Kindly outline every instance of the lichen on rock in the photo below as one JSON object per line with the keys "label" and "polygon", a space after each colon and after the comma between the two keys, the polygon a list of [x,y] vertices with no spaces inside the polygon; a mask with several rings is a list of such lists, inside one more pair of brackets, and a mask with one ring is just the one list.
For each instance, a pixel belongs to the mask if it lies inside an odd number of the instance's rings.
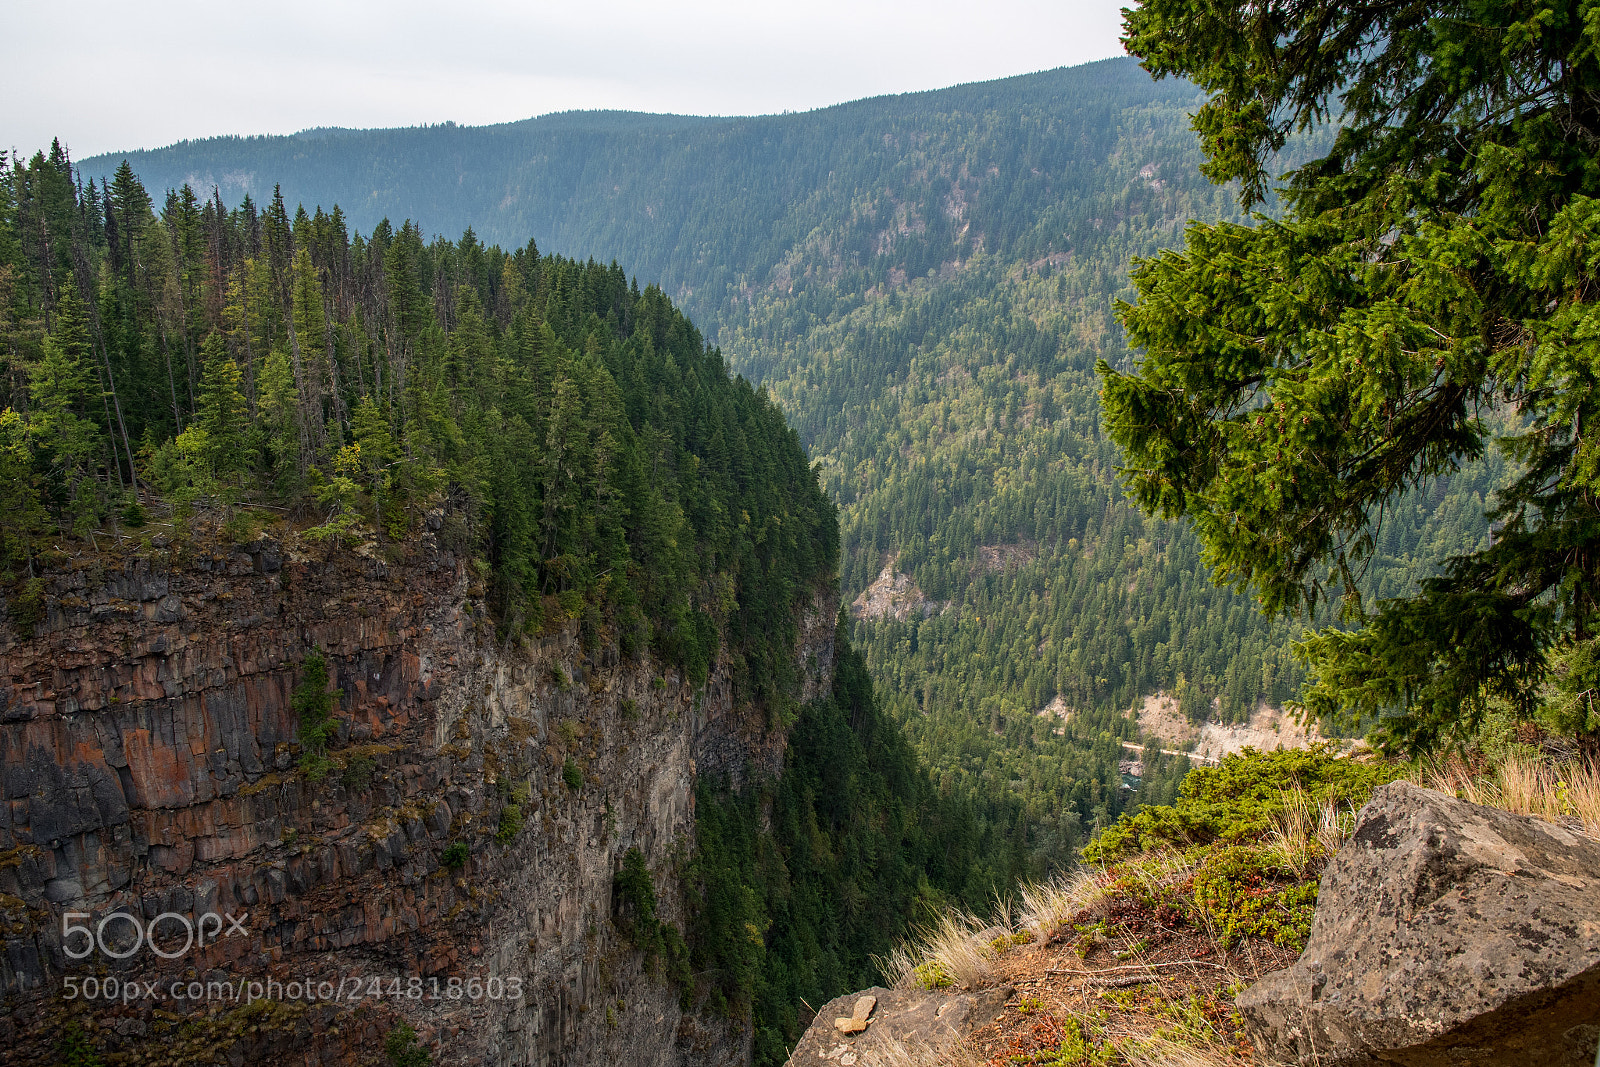
{"label": "lichen on rock", "polygon": [[1303,1064],[1403,1064],[1424,1067],[1471,1062],[1515,1064],[1531,1067],[1590,1067],[1600,1038],[1600,843],[1562,826],[1471,804],[1403,781],[1381,787],[1360,813],[1353,835],[1323,875],[1309,944],[1295,965],[1267,976],[1241,994],[1237,1003],[1253,1039],[1264,1054]]}

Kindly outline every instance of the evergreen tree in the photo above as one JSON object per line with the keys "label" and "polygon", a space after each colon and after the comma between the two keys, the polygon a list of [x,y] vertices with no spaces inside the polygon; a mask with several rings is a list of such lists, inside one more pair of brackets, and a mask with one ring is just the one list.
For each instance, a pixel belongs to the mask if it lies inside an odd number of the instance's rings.
{"label": "evergreen tree", "polygon": [[332,765],[326,754],[338,727],[333,715],[342,696],[342,690],[331,689],[327,660],[322,651],[317,648],[301,663],[301,680],[291,695],[291,705],[298,717],[297,739],[301,747],[300,766],[312,780],[320,780]]}
{"label": "evergreen tree", "polygon": [[300,402],[289,357],[282,348],[273,348],[267,354],[258,381],[259,397],[258,408],[261,427],[271,459],[275,485],[283,492],[293,494],[303,483],[305,469],[301,462],[299,423]]}
{"label": "evergreen tree", "polygon": [[237,365],[227,352],[219,331],[211,331],[201,347],[203,372],[200,384],[196,424],[207,434],[208,463],[216,477],[227,480],[248,472],[251,468],[252,433],[248,405],[239,387],[242,377]]}
{"label": "evergreen tree", "polygon": [[[1191,518],[1217,580],[1254,592],[1268,612],[1311,609],[1330,592],[1344,597],[1356,630],[1327,630],[1301,645],[1316,677],[1304,697],[1313,713],[1380,722],[1382,742],[1415,750],[1474,729],[1491,697],[1506,698],[1527,714],[1536,703],[1549,647],[1593,641],[1600,596],[1599,454],[1580,429],[1598,414],[1587,250],[1600,238],[1600,176],[1589,164],[1600,128],[1600,65],[1578,16],[1549,9],[1531,19],[1516,5],[1325,3],[1225,9],[1184,0],[1155,0],[1127,13],[1128,44],[1154,74],[1190,76],[1211,94],[1196,116],[1213,181],[1238,181],[1246,207],[1268,196],[1268,168],[1291,135],[1338,116],[1330,149],[1287,175],[1282,221],[1189,226],[1185,250],[1142,262],[1134,274],[1140,301],[1121,310],[1131,340],[1145,351],[1137,374],[1118,374],[1102,363],[1107,424],[1126,454],[1126,484],[1146,509]],[[1387,506],[1478,460],[1496,443],[1520,464],[1521,474],[1497,496],[1494,543],[1449,557],[1418,593],[1361,605],[1356,572],[1375,552],[1374,522]],[[1505,402],[1519,414],[1504,422],[1486,416]]]}
{"label": "evergreen tree", "polygon": [[[372,503],[374,525],[384,529],[384,508],[393,484],[391,469],[399,454],[391,433],[388,421],[369,395],[363,396],[353,411],[351,430],[357,452],[364,483]],[[397,513],[391,512],[390,521],[393,525],[400,518]]]}
{"label": "evergreen tree", "polygon": [[35,539],[45,528],[46,522],[26,421],[23,415],[9,407],[0,412],[0,496],[7,504],[0,512],[0,581],[8,583],[19,581],[22,575],[30,572]]}
{"label": "evergreen tree", "polygon": [[38,459],[45,465],[48,488],[46,498],[53,512],[81,534],[96,523],[97,487],[91,472],[91,459],[102,450],[100,436],[94,423],[84,415],[93,391],[92,378],[81,357],[81,346],[69,335],[65,344],[50,335],[43,340],[41,357],[30,369],[30,409],[28,415],[28,432]]}

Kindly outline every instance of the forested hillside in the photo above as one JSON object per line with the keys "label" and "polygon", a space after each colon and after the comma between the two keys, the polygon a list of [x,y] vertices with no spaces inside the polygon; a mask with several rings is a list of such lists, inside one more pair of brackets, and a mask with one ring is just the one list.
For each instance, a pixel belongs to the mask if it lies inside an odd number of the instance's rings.
{"label": "forested hillside", "polygon": [[[838,561],[837,516],[779,408],[738,376],[658,287],[641,288],[618,268],[542,254],[532,242],[511,253],[466,236],[426,241],[413,223],[352,234],[340,209],[290,212],[281,197],[234,207],[173,191],[158,209],[130,168],[120,167],[107,185],[80,179],[59,145],[24,162],[0,161],[0,499],[0,609],[23,636],[44,616],[41,570],[160,521],[161,535],[185,543],[200,520],[241,544],[258,536],[264,510],[288,514],[321,551],[403,559],[429,520],[441,547],[465,558],[473,586],[490,602],[497,640],[508,644],[572,629],[593,653],[681,671],[699,688],[719,655],[728,657],[735,698],[789,733],[783,775],[739,794],[720,781],[699,780],[698,849],[683,861],[688,944],[656,922],[648,875],[618,875],[637,912],[631,937],[650,955],[664,954],[686,1004],[753,1023],[759,1063],[780,1063],[801,1029],[798,1003],[825,1000],[875,979],[873,954],[886,954],[914,920],[953,902],[979,906],[1011,875],[986,855],[988,831],[965,796],[939,793],[882,707],[841,623],[832,696],[800,705],[794,657],[799,620],[834,580]],[[299,724],[300,773],[319,782],[332,764],[330,703]]]}
{"label": "forested hillside", "polygon": [[[810,113],[735,120],[578,113],[479,130],[452,127],[193,142],[128,158],[157,187],[191,178],[236,194],[280,178],[291,201],[344,203],[358,221],[427,216],[494,235],[629,262],[691,310],[736,368],[767,387],[795,426],[841,512],[841,570],[847,599],[864,590],[891,562],[906,588],[907,610],[857,622],[857,637],[889,711],[905,726],[941,789],[983,802],[991,861],[1003,879],[1065,863],[1083,831],[1116,815],[1129,800],[1116,767],[1134,701],[1159,689],[1179,693],[1189,714],[1234,719],[1295,695],[1303,677],[1287,646],[1301,627],[1261,617],[1248,600],[1211,586],[1190,533],[1130,508],[1116,484],[1117,451],[1101,432],[1095,360],[1129,361],[1114,313],[1132,258],[1180,244],[1186,220],[1231,217],[1233,192],[1206,182],[1188,116],[1200,97],[1187,82],[1153,82],[1127,59],[976,85],[858,102]],[[1388,590],[1414,580],[1415,544],[1477,546],[1488,533],[1480,508],[1492,471],[1435,486],[1388,517],[1368,588]],[[1168,800],[1172,775],[1150,767],[1141,799]],[[1054,702],[1069,718],[1042,720],[1037,713]],[[121,156],[87,162],[109,173]]]}
{"label": "forested hillside", "polygon": [[78,188],[60,148],[14,167],[0,186],[0,273],[7,382],[0,553],[27,606],[32,560],[48,536],[143,521],[137,478],[185,512],[200,501],[220,501],[243,530],[249,519],[234,506],[262,499],[311,510],[323,520],[311,535],[335,548],[361,540],[360,522],[400,537],[442,494],[450,506],[446,541],[478,560],[504,632],[517,636],[579,620],[587,642],[612,633],[624,655],[649,649],[702,680],[725,634],[734,648],[738,684],[775,716],[786,717],[797,607],[836,567],[835,517],[781,412],[741,379],[729,379],[721,357],[657,288],[633,285],[620,269],[541,255],[532,243],[511,254],[466,237],[425,242],[414,224],[351,237],[340,211],[290,214],[281,198],[234,208],[170,192],[158,217],[139,179],[124,166],[107,185]]}

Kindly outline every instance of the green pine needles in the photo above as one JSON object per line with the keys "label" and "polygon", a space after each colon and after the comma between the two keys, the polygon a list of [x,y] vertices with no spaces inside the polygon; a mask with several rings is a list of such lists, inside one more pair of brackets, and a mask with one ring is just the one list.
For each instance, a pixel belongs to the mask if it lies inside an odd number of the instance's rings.
{"label": "green pine needles", "polygon": [[319,648],[301,663],[301,680],[292,693],[291,705],[298,717],[297,739],[301,748],[298,767],[310,781],[317,782],[325,778],[334,765],[327,752],[339,726],[332,714],[343,693],[339,690],[331,690],[327,661]]}
{"label": "green pine needles", "polygon": [[[1268,196],[1274,156],[1291,135],[1337,121],[1330,149],[1282,180],[1283,218],[1188,227],[1185,250],[1140,261],[1134,274],[1138,303],[1119,308],[1130,342],[1144,351],[1135,374],[1101,367],[1106,425],[1124,452],[1126,486],[1147,510],[1192,521],[1216,581],[1253,593],[1269,613],[1309,613],[1333,597],[1352,627],[1309,634],[1298,648],[1313,678],[1301,697],[1310,713],[1371,726],[1384,746],[1417,751],[1474,732],[1493,698],[1532,714],[1553,651],[1592,645],[1600,606],[1600,451],[1586,429],[1600,412],[1594,279],[1600,242],[1600,58],[1579,8],[1445,2],[1393,5],[1371,2],[1216,6],[1185,0],[1152,0],[1127,13],[1127,45],[1154,74],[1190,77],[1211,94],[1196,116],[1213,181],[1239,181],[1245,207]],[[1386,512],[1408,496],[1477,463],[1493,449],[1513,468],[1489,507],[1493,542],[1440,558],[1419,587],[1374,601],[1359,594]]]}
{"label": "green pine needles", "polygon": [[614,876],[614,918],[619,928],[644,955],[647,970],[654,971],[659,961],[664,965],[665,977],[678,986],[685,1011],[692,1005],[694,982],[690,967],[689,951],[677,927],[658,918],[658,901],[653,878],[639,849],[630,847],[625,854],[622,868]]}
{"label": "green pine needles", "polygon": [[384,1048],[385,1058],[390,1067],[429,1067],[433,1062],[432,1052],[420,1044],[416,1030],[406,1022],[399,1022],[385,1035]]}

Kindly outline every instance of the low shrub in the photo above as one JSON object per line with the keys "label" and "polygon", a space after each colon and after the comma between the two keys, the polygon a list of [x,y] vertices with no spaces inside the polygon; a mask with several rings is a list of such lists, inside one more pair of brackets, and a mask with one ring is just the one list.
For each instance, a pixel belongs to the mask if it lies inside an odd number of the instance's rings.
{"label": "low shrub", "polygon": [[433,1061],[432,1053],[421,1046],[414,1028],[404,1022],[399,1022],[385,1036],[384,1047],[385,1057],[391,1067],[429,1067]]}
{"label": "low shrub", "polygon": [[519,804],[511,803],[502,807],[495,835],[497,841],[504,846],[510,844],[523,827],[523,813]]}
{"label": "low shrub", "polygon": [[1317,896],[1317,882],[1298,879],[1292,872],[1286,872],[1274,861],[1273,852],[1263,847],[1231,846],[1206,851],[1191,880],[1192,904],[1199,924],[1209,927],[1223,947],[1234,947],[1246,936],[1261,938],[1287,948],[1302,950],[1309,934]]}
{"label": "low shrub", "polygon": [[363,792],[370,786],[374,773],[375,763],[371,756],[364,753],[350,755],[341,776],[341,783],[352,792]]}
{"label": "low shrub", "polygon": [[1405,768],[1397,764],[1340,757],[1331,743],[1307,749],[1287,749],[1264,753],[1250,750],[1226,757],[1219,766],[1194,768],[1184,779],[1175,804],[1143,808],[1133,816],[1124,816],[1083,849],[1084,858],[1095,863],[1110,863],[1147,851],[1166,847],[1179,849],[1216,842],[1235,844],[1259,840],[1272,832],[1283,819],[1285,796],[1298,789],[1314,807],[1360,808],[1378,786],[1405,776]]}

